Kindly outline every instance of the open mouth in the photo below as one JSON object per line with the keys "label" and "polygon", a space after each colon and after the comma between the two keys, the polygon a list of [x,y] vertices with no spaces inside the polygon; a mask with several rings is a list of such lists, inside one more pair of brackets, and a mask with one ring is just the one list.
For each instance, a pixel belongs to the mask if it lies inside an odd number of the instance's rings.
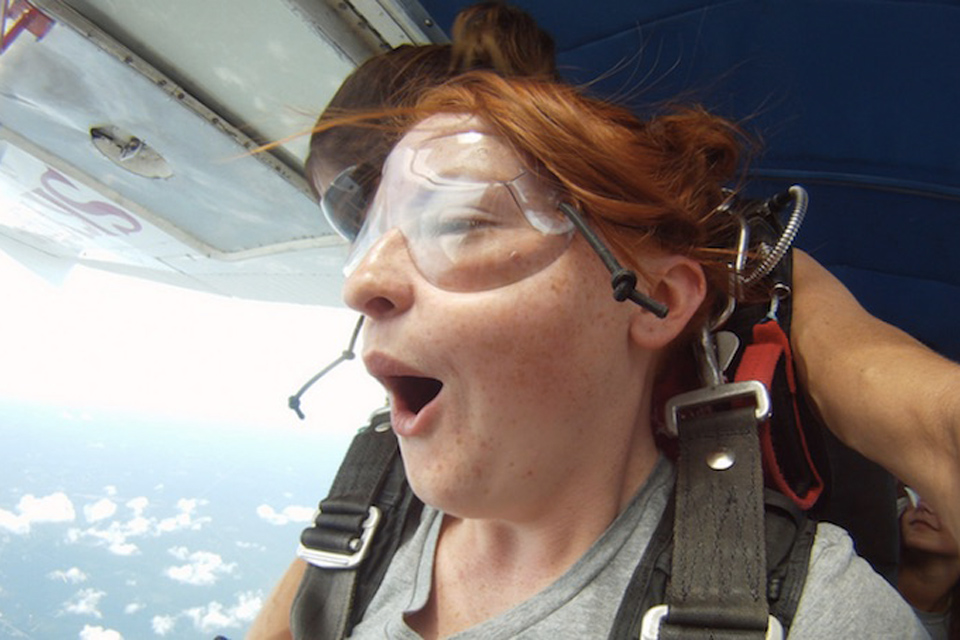
{"label": "open mouth", "polygon": [[412,376],[398,376],[389,378],[389,386],[394,395],[395,408],[409,411],[414,414],[418,413],[438,395],[443,386],[443,382],[432,378]]}

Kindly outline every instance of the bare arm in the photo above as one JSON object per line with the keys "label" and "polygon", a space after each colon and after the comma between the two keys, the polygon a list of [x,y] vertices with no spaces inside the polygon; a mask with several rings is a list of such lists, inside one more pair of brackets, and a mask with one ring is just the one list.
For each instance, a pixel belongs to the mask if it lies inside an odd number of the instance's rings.
{"label": "bare arm", "polygon": [[246,637],[247,640],[283,640],[292,638],[289,621],[291,607],[306,567],[306,562],[298,558],[294,560],[263,606]]}
{"label": "bare arm", "polygon": [[794,251],[794,302],[792,340],[800,379],[825,423],[844,443],[882,465],[920,493],[940,513],[954,534],[960,534],[960,365],[948,361],[898,329],[868,314],[839,280],[805,253]]}

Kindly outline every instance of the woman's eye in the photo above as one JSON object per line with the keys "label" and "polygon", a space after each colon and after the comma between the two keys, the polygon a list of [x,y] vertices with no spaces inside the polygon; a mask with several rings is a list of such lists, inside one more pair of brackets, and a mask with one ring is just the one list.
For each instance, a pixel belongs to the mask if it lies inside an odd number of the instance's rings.
{"label": "woman's eye", "polygon": [[495,217],[476,211],[469,211],[460,213],[454,213],[446,212],[435,219],[430,226],[430,235],[436,236],[455,235],[464,235],[480,231],[493,229],[501,225]]}
{"label": "woman's eye", "polygon": [[491,221],[477,218],[458,218],[439,221],[435,228],[435,235],[464,234],[468,233],[492,226]]}

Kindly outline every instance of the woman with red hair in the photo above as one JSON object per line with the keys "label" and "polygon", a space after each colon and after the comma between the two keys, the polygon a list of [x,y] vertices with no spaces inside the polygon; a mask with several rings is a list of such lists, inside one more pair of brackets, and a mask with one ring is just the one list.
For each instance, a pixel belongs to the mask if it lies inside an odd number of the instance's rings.
{"label": "woman with red hair", "polygon": [[[548,78],[505,78],[490,72],[469,72],[425,92],[415,105],[366,113],[399,137],[380,169],[352,169],[335,181],[356,177],[349,207],[330,197],[325,211],[351,242],[343,299],[366,318],[362,360],[390,395],[390,424],[399,444],[406,481],[422,507],[350,638],[608,637],[636,567],[672,501],[675,471],[659,448],[653,416],[655,386],[685,359],[677,355],[710,321],[730,291],[728,242],[733,222],[724,207],[740,166],[741,135],[731,123],[695,108],[679,109],[645,120]],[[854,552],[847,534],[835,526],[819,525],[796,612],[788,623],[791,638],[881,637],[922,638],[926,634],[900,596]],[[283,591],[291,601],[295,633],[306,638],[326,631],[312,612],[324,604],[310,587],[314,568],[294,568]],[[609,289],[611,257],[637,275],[633,290],[613,298]],[[292,595],[301,575],[306,577],[295,600]]]}

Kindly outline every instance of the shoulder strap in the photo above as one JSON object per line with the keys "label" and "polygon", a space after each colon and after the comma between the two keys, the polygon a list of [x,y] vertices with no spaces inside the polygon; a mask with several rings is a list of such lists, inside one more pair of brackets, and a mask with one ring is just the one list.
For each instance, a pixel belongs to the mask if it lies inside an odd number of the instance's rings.
{"label": "shoulder strap", "polygon": [[[768,567],[767,572],[767,595],[771,613],[779,620],[786,633],[792,623],[808,572],[810,554],[815,537],[816,523],[810,519],[789,500],[775,492],[768,490],[764,494],[765,506],[764,528]],[[610,634],[610,640],[635,639],[640,637],[644,613],[664,602],[672,571],[674,506],[672,495],[666,509],[627,587]]]}
{"label": "shoulder strap", "polygon": [[358,432],[337,474],[327,498],[322,501],[313,526],[303,531],[298,555],[310,563],[291,608],[291,630],[295,638],[343,638],[349,635],[364,613],[380,584],[393,556],[422,507],[407,484],[395,437],[389,426],[389,413],[380,411],[372,416],[371,423]]}
{"label": "shoulder strap", "polygon": [[[646,611],[641,626],[641,638],[698,640],[783,638],[782,623],[770,611],[766,586],[767,570],[763,466],[797,503],[809,509],[822,491],[822,482],[814,467],[813,482],[794,493],[777,460],[762,466],[761,457],[774,451],[768,434],[771,411],[771,383],[779,362],[786,359],[785,368],[792,375],[788,341],[782,332],[764,331],[761,325],[750,324],[750,334],[733,342],[752,346],[741,375],[730,383],[724,373],[728,360],[722,355],[711,325],[702,327],[696,348],[703,387],[675,396],[667,402],[666,432],[678,438],[677,475],[671,572],[664,603]],[[739,293],[750,285],[767,288],[771,301],[769,317],[774,319],[779,296],[777,282],[785,290],[790,276],[778,273],[767,279],[784,257],[806,208],[806,192],[798,187],[767,201],[750,201],[734,198],[726,209],[740,221],[735,286]],[[780,226],[777,211],[794,199],[796,204],[789,223],[775,238],[776,247],[767,247],[759,264],[748,271],[744,269],[754,227]],[[724,323],[732,313],[730,305],[715,322]],[[795,397],[795,386],[788,376],[789,398]],[[780,402],[776,413],[782,413],[786,405]],[[811,458],[808,453],[802,460],[809,465]],[[761,450],[760,431],[766,436]]]}
{"label": "shoulder strap", "polygon": [[[677,463],[676,503],[674,519],[674,546],[671,579],[666,595],[667,607],[662,610],[658,637],[666,640],[749,639],[764,640],[775,620],[770,617],[764,587],[765,565],[763,515],[763,488],[758,437],[759,407],[748,406],[691,415],[678,420],[680,454]],[[713,403],[725,395],[733,385],[723,384],[705,390]]]}
{"label": "shoulder strap", "polygon": [[675,494],[671,494],[667,506],[651,539],[626,588],[609,636],[609,640],[635,639],[640,637],[643,615],[654,607],[663,603],[672,568],[673,529]]}
{"label": "shoulder strap", "polygon": [[765,494],[765,526],[767,561],[767,596],[771,614],[778,618],[786,631],[792,622],[808,573],[810,555],[815,538],[817,523],[798,508],[793,501],[776,492],[767,490]]}

